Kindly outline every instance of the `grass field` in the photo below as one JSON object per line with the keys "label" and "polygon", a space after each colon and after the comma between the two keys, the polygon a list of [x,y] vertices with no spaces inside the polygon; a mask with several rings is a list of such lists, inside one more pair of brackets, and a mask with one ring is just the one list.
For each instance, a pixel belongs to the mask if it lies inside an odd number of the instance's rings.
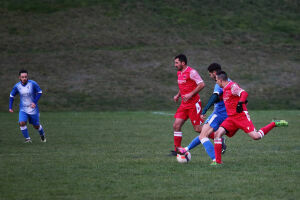
{"label": "grass field", "polygon": [[[41,121],[47,135],[47,143],[41,143],[37,132],[30,126],[29,132],[33,140],[33,144],[23,144],[23,138],[17,125],[18,114],[0,113],[1,124],[0,129],[0,199],[92,199],[231,199],[259,199],[263,200],[274,199],[298,199],[300,194],[300,145],[300,140],[298,135],[300,126],[300,111],[254,111],[250,113],[255,126],[259,128],[267,123],[274,117],[289,120],[289,128],[276,128],[261,141],[253,141],[240,131],[235,137],[228,140],[228,150],[223,158],[224,164],[221,168],[213,168],[209,166],[210,162],[202,146],[192,150],[192,161],[188,164],[179,164],[174,157],[167,156],[172,146],[172,127],[173,119],[172,112],[53,112],[41,113]],[[186,145],[196,135],[188,122],[183,129],[184,133],[183,144]]]}

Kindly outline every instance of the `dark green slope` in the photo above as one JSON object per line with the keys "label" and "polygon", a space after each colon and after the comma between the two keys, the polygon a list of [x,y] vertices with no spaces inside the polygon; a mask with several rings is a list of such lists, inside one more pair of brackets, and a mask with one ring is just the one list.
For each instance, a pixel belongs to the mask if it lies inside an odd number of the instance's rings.
{"label": "dark green slope", "polygon": [[176,72],[173,66],[173,57],[179,53],[185,53],[189,59],[189,65],[197,69],[207,85],[201,96],[205,104],[212,90],[213,83],[207,75],[206,68],[212,62],[219,62],[234,80],[249,92],[249,108],[254,109],[300,109],[298,86],[299,82],[300,56],[300,10],[298,1],[229,1],[147,1],[98,1],[94,0],[60,1],[26,1],[0,1],[0,85],[0,111],[7,111],[9,93],[14,84],[18,81],[17,74],[21,67],[29,70],[31,78],[37,81],[45,92],[40,102],[42,110],[76,110],[80,111],[91,110],[122,110],[173,109],[172,97],[177,92]]}

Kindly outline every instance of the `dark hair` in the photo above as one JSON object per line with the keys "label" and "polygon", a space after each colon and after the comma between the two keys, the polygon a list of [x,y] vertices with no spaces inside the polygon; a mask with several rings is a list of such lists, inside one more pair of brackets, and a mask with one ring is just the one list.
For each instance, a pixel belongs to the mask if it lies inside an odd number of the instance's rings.
{"label": "dark hair", "polygon": [[186,66],[187,64],[187,58],[184,54],[180,54],[178,55],[173,59],[177,59],[178,58],[180,62],[185,62]]}
{"label": "dark hair", "polygon": [[228,80],[228,77],[226,72],[224,71],[218,71],[216,74],[216,76],[220,79],[224,81]]}
{"label": "dark hair", "polygon": [[217,63],[213,63],[209,65],[207,69],[208,71],[212,73],[214,71],[219,72],[217,71],[221,71],[221,65]]}
{"label": "dark hair", "polygon": [[24,69],[22,69],[19,71],[19,75],[20,77],[21,73],[27,73],[28,75],[28,71]]}

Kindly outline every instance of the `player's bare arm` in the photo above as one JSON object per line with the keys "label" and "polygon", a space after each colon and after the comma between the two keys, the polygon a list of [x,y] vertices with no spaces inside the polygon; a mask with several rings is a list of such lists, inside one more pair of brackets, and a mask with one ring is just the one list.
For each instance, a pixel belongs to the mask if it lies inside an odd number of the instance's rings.
{"label": "player's bare arm", "polygon": [[193,96],[198,93],[205,87],[205,83],[204,82],[200,82],[195,89],[191,92],[187,94],[183,95],[182,94],[182,99],[183,101],[187,101]]}
{"label": "player's bare arm", "polygon": [[178,102],[178,100],[180,96],[180,90],[173,98],[174,102]]}
{"label": "player's bare arm", "polygon": [[235,84],[234,84],[231,89],[233,95],[239,96],[240,97],[239,101],[237,105],[236,112],[239,113],[243,112],[243,110],[246,110],[246,106],[247,102],[248,93],[237,85]]}

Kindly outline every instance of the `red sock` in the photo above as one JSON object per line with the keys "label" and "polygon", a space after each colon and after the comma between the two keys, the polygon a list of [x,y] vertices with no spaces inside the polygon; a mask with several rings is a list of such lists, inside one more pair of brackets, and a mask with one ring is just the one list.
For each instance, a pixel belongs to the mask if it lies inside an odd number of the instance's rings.
{"label": "red sock", "polygon": [[176,152],[176,147],[180,147],[181,146],[182,136],[182,132],[174,132],[174,142],[175,150]]}
{"label": "red sock", "polygon": [[275,122],[271,122],[271,123],[264,127],[259,130],[259,132],[263,134],[262,136],[266,135],[267,133],[275,127]]}
{"label": "red sock", "polygon": [[208,136],[209,137],[207,138],[214,139],[214,136],[215,132],[213,132]]}
{"label": "red sock", "polygon": [[220,164],[222,163],[221,157],[222,147],[222,139],[220,138],[218,139],[214,139],[214,146],[215,154],[216,162]]}

